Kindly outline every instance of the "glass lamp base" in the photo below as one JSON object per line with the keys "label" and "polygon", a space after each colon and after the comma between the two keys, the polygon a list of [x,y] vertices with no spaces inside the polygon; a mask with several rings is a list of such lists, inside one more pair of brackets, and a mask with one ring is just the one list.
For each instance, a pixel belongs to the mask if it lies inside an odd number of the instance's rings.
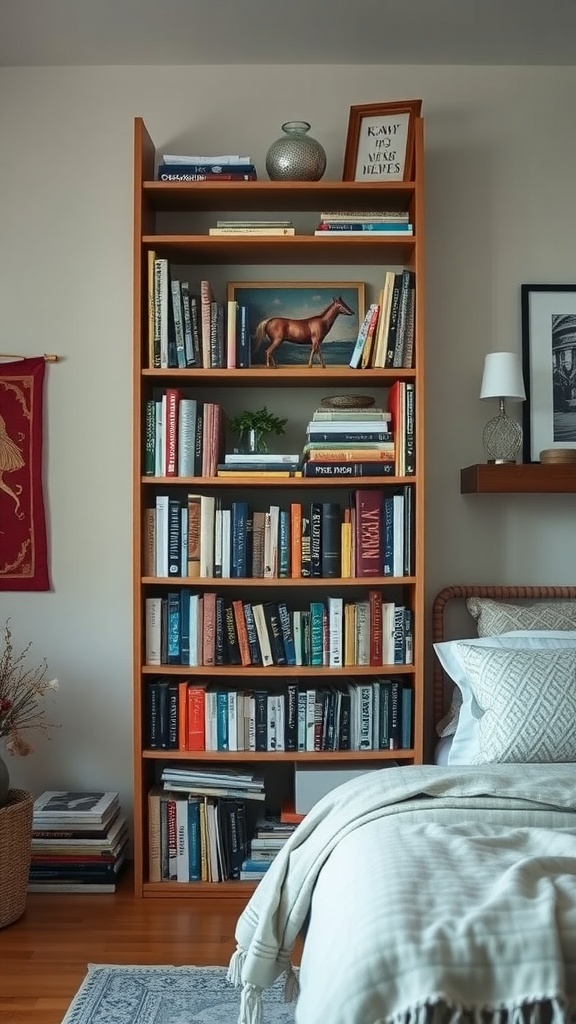
{"label": "glass lamp base", "polygon": [[515,464],[517,455],[521,447],[522,441],[522,428],[516,421],[511,419],[505,413],[501,413],[486,423],[483,434],[483,443],[488,463],[499,464]]}

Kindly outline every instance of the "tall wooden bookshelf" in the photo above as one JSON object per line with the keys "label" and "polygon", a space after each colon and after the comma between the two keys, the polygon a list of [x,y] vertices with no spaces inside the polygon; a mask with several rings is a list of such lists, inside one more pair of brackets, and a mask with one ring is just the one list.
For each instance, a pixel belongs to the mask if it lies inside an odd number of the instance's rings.
{"label": "tall wooden bookshelf", "polygon": [[[255,883],[232,881],[213,883],[150,882],[148,875],[148,793],[161,766],[171,761],[213,764],[257,765],[264,771],[272,805],[289,794],[295,764],[383,767],[392,760],[406,765],[424,760],[424,315],[423,123],[416,120],[414,180],[384,184],[333,181],[307,182],[162,183],[154,181],[157,152],[141,118],[135,119],[134,192],[134,257],[133,492],[134,830],[135,894],[139,897],[248,897]],[[241,493],[246,501],[271,492],[284,501],[339,500],[345,504],[352,489],[389,487],[412,484],[414,521],[413,576],[363,579],[178,579],[178,585],[253,600],[285,600],[295,606],[336,594],[353,601],[364,599],[370,588],[411,609],[413,616],[413,661],[411,665],[346,667],[201,667],[145,665],[145,603],[147,596],[167,593],[174,580],[144,576],[145,514],[159,492],[201,492],[229,499]],[[414,369],[352,369],[347,366],[228,369],[151,369],[148,360],[148,252],[152,250],[199,280],[220,272],[223,280],[281,279],[281,268],[290,266],[298,281],[325,278],[363,279],[369,272],[381,288],[384,270],[408,268],[416,272]],[[286,478],[272,481],[256,477],[243,479],[241,485],[223,477],[190,478],[144,476],[145,406],[154,389],[172,387],[192,388],[199,400],[219,401],[226,410],[274,404],[277,397],[300,411],[291,451],[302,447],[305,424],[322,395],[365,393],[376,397],[376,404],[386,407],[388,389],[396,379],[415,383],[415,475],[408,477],[358,477],[351,479]],[[296,677],[304,688],[347,679],[401,676],[413,689],[413,741],[411,749],[314,752],[192,752],[148,750],[144,744],[147,682],[158,675],[234,684],[239,690],[263,684],[271,690]],[[415,230],[410,237],[317,237],[313,233],[322,210],[381,210],[393,208],[408,211]],[[308,232],[280,238],[208,236],[211,216],[266,216],[276,216],[294,212],[308,224]],[[366,304],[377,300],[375,285],[366,287]]]}

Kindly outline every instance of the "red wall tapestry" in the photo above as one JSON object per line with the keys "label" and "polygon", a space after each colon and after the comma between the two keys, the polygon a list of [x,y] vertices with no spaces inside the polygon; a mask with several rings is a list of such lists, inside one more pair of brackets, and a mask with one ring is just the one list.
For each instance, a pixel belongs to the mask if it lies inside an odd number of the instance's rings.
{"label": "red wall tapestry", "polygon": [[37,357],[0,364],[0,590],[38,591],[50,589],[42,478],[43,414],[43,386],[45,367],[45,358]]}

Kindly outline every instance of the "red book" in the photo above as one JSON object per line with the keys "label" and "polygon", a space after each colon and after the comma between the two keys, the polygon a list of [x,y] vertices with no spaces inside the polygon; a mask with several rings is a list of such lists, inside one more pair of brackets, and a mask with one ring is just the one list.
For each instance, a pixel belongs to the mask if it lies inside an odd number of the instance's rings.
{"label": "red book", "polygon": [[189,751],[201,751],[205,750],[205,684],[189,684],[187,693],[188,701],[187,728],[187,745],[186,749]]}
{"label": "red book", "polygon": [[405,430],[405,398],[406,384],[402,381],[395,381],[388,390],[387,408],[391,415],[391,429],[394,436],[395,470],[397,476],[404,476]]}
{"label": "red book", "polygon": [[355,509],[354,524],[354,544],[356,563],[356,577],[364,578],[383,575],[383,490],[359,490],[354,492]]}
{"label": "red book", "polygon": [[249,666],[251,663],[251,658],[246,623],[244,613],[243,603],[241,599],[232,601],[232,605],[240,654],[241,666]]}
{"label": "red book", "polygon": [[282,823],[291,824],[299,824],[304,819],[305,815],[296,813],[293,801],[286,800],[281,804],[280,820]]}
{"label": "red book", "polygon": [[166,425],[165,434],[166,456],[166,476],[177,476],[178,437],[177,439],[178,409],[180,397],[180,393],[178,389],[174,388],[166,388]]}
{"label": "red book", "polygon": [[188,704],[187,696],[188,684],[188,680],[178,681],[178,749],[183,751],[187,750],[187,726]]}
{"label": "red book", "polygon": [[382,634],[383,626],[382,603],[382,594],[378,591],[369,591],[370,629],[370,637],[369,660],[371,666],[381,666],[383,663],[383,645]]}

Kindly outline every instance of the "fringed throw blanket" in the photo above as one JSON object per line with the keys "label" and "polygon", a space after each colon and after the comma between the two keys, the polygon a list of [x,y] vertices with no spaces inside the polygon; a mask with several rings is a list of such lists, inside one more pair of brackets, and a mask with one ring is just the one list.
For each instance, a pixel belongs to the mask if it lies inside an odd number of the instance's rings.
{"label": "fringed throw blanket", "polygon": [[424,765],[392,768],[362,776],[328,795],[310,812],[273,863],[236,924],[237,950],[230,963],[229,980],[242,986],[240,1024],[257,1024],[261,1019],[260,993],[285,971],[288,996],[296,993],[290,959],[295,940],[306,923],[296,1018],[298,1024],[522,1024],[556,1024],[573,1019],[576,1002],[576,767],[560,765],[498,765],[455,769]]}

